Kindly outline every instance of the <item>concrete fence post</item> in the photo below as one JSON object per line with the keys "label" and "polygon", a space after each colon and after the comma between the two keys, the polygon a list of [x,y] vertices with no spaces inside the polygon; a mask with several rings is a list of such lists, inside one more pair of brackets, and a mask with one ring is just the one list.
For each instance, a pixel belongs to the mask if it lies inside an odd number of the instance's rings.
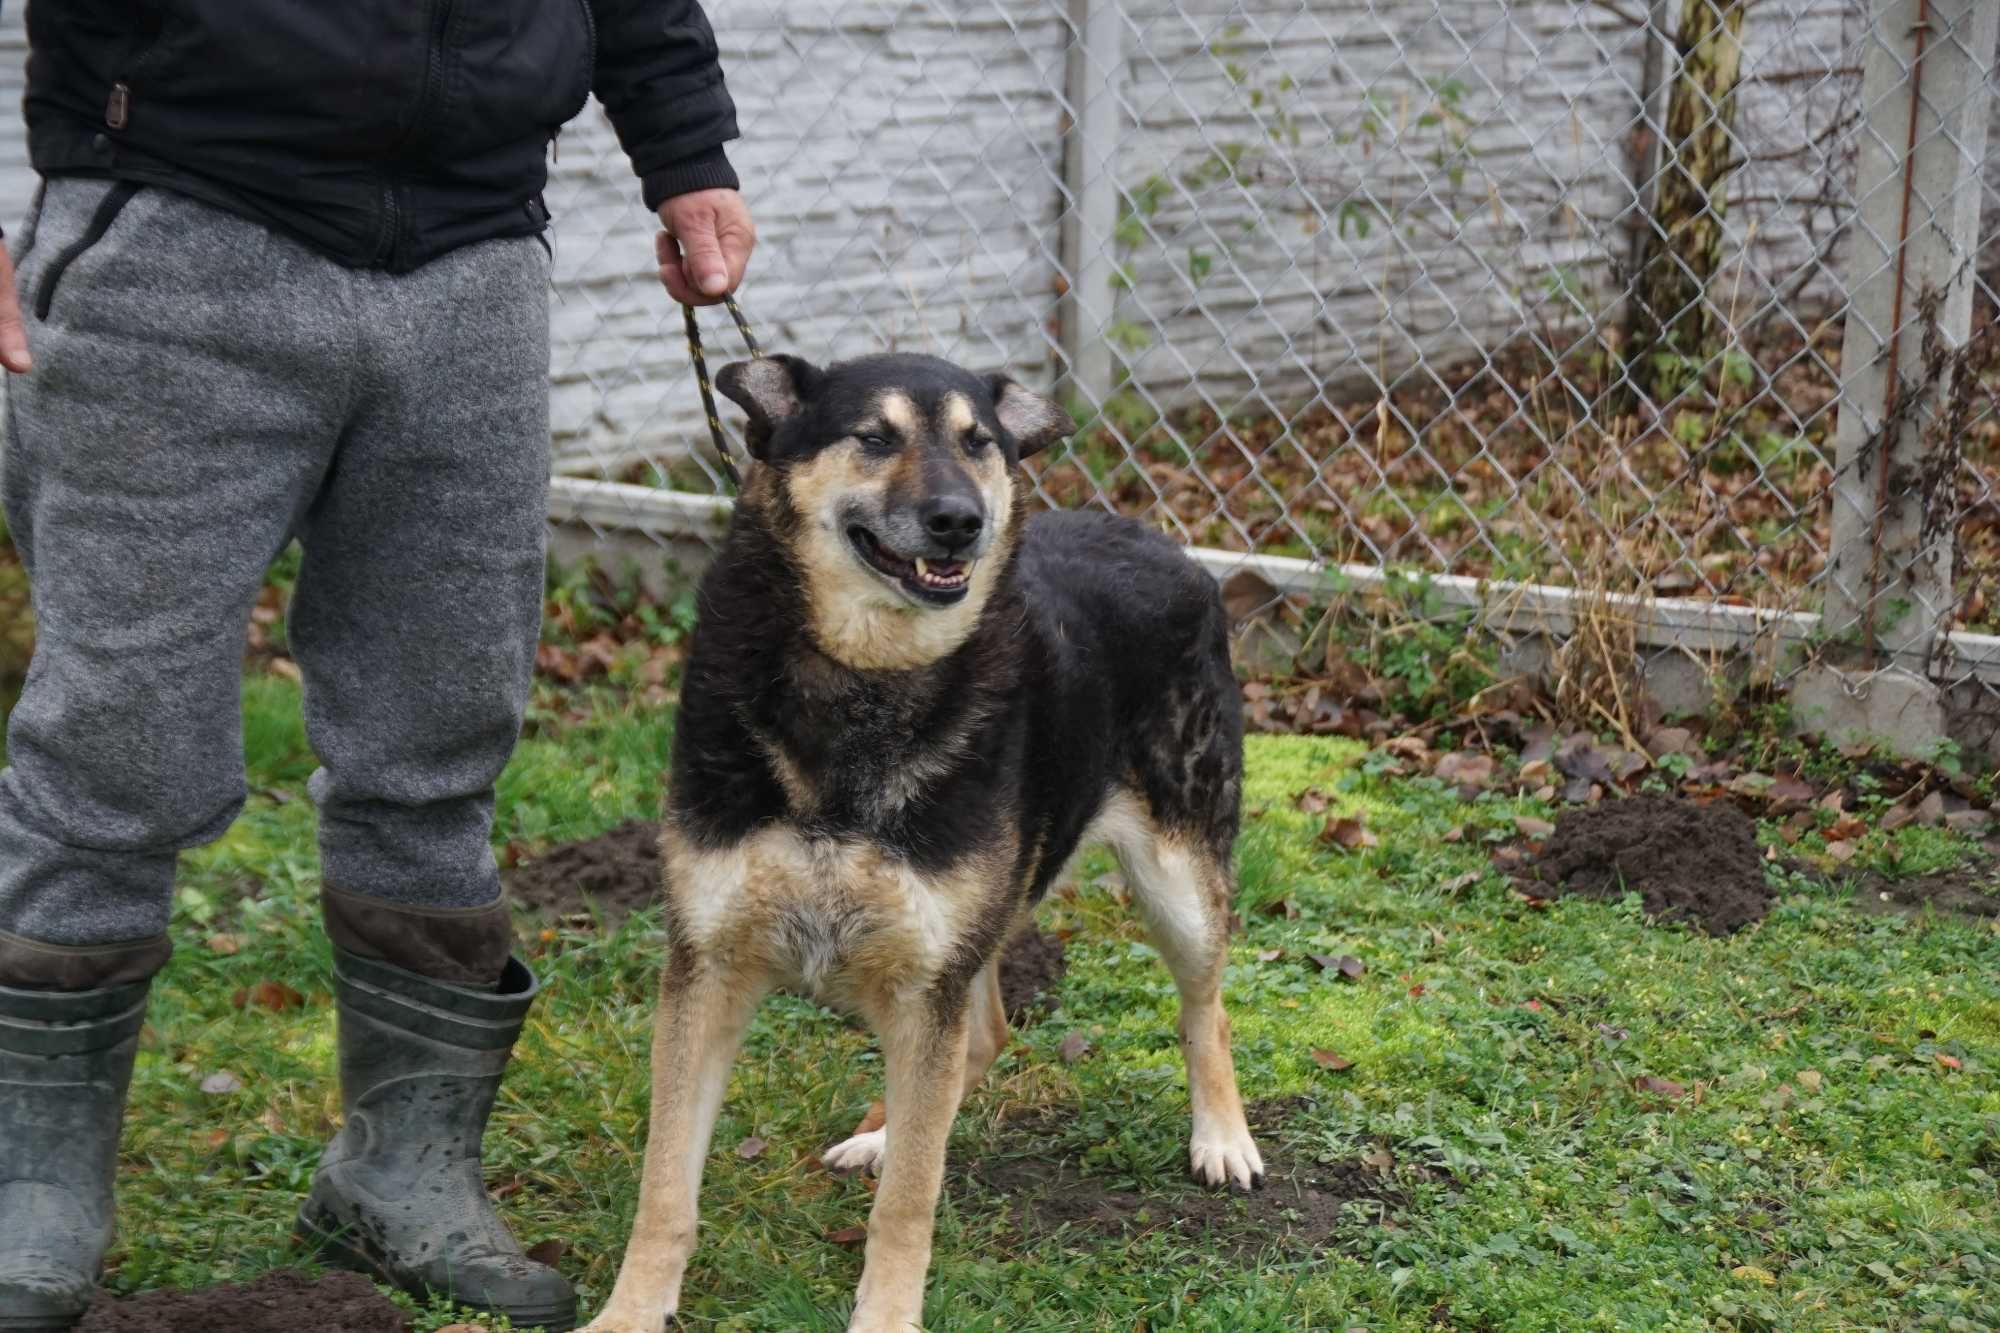
{"label": "concrete fence post", "polygon": [[1119,191],[1114,168],[1123,129],[1123,110],[1118,91],[1123,59],[1123,20],[1118,0],[1069,0],[1073,39],[1067,54],[1065,94],[1070,120],[1064,155],[1064,183],[1071,202],[1062,219],[1061,254],[1067,291],[1060,304],[1060,336],[1069,374],[1064,388],[1091,410],[1100,407],[1115,388],[1113,351],[1108,332],[1114,320],[1118,266],[1115,235],[1118,224]]}
{"label": "concrete fence post", "polygon": [[1799,724],[1834,737],[1882,740],[1909,754],[1923,752],[1944,738],[1941,674],[1955,608],[1952,569],[1954,482],[1960,447],[1950,422],[1960,352],[1969,338],[2000,5],[1991,0],[1876,0],[1866,41],[1853,217],[1842,263],[1849,302],[1845,324],[1822,652],[1793,694]]}

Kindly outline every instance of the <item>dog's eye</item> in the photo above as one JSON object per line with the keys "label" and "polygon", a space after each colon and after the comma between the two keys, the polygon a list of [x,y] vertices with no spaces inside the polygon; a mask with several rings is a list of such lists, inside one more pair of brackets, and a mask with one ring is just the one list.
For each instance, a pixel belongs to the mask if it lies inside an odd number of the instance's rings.
{"label": "dog's eye", "polygon": [[993,444],[992,438],[982,434],[973,434],[966,439],[964,446],[967,452],[971,454],[976,454]]}
{"label": "dog's eye", "polygon": [[859,437],[859,441],[864,448],[873,452],[892,452],[894,448],[892,443],[880,435],[870,434]]}

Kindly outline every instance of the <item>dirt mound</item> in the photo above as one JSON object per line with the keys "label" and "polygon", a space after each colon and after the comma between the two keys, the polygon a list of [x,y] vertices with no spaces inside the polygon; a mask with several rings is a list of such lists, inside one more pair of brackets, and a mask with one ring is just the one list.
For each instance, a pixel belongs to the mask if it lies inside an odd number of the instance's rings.
{"label": "dirt mound", "polygon": [[196,1290],[154,1290],[116,1301],[100,1296],[77,1328],[76,1333],[298,1333],[406,1333],[410,1317],[376,1290],[368,1280],[353,1273],[330,1273],[316,1280],[293,1268],[273,1270],[246,1284],[221,1284]]}
{"label": "dirt mound", "polygon": [[1911,915],[1932,912],[1940,916],[1977,921],[2000,919],[2000,865],[1964,866],[1931,875],[1895,880],[1872,872],[1852,881],[1855,908],[1871,913],[1896,912]]}
{"label": "dirt mound", "polygon": [[1155,1194],[1115,1188],[1091,1176],[1043,1137],[1057,1126],[1060,1116],[1038,1117],[1010,1128],[985,1160],[968,1166],[961,1178],[1005,1198],[1020,1231],[1036,1237],[1067,1227],[1126,1240],[1166,1230],[1202,1239],[1208,1247],[1239,1260],[1275,1248],[1302,1255],[1326,1250],[1358,1223],[1378,1221],[1405,1210],[1411,1202],[1408,1186],[1421,1181],[1451,1182],[1450,1173],[1426,1163],[1400,1162],[1381,1144],[1359,1160],[1318,1162],[1287,1142],[1283,1129],[1300,1098],[1246,1107],[1266,1163],[1265,1184],[1249,1195],[1204,1189],[1189,1182]]}
{"label": "dirt mound", "polygon": [[1772,898],[1751,819],[1733,806],[1643,795],[1565,811],[1558,816],[1555,832],[1520,877],[1530,887],[1595,898],[1614,898],[1638,891],[1650,916],[1662,921],[1685,921],[1712,935],[1727,935],[1764,916]]}
{"label": "dirt mound", "polygon": [[557,846],[540,858],[517,865],[505,875],[506,890],[516,908],[554,919],[600,916],[608,926],[615,927],[634,911],[654,905],[660,889],[659,827],[656,821],[634,820],[593,839]]}
{"label": "dirt mound", "polygon": [[1066,971],[1065,944],[1061,938],[1029,927],[1020,931],[1005,947],[999,969],[1004,1006],[1010,1023],[1020,1027],[1057,1008],[1056,990]]}

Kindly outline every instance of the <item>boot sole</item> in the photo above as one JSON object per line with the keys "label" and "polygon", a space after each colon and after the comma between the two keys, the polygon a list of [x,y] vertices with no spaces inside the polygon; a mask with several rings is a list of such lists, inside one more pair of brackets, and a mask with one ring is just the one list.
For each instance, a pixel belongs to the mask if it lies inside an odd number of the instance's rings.
{"label": "boot sole", "polygon": [[[574,1299],[556,1306],[535,1308],[487,1306],[435,1291],[424,1284],[399,1280],[365,1253],[315,1225],[302,1212],[295,1221],[294,1236],[304,1246],[318,1254],[328,1265],[359,1273],[420,1300],[444,1294],[457,1305],[480,1314],[504,1316],[525,1333],[539,1328],[545,1333],[571,1333],[577,1326],[577,1311]],[[11,1326],[0,1320],[0,1333],[15,1333]],[[24,1327],[21,1333],[44,1333],[40,1327]],[[62,1329],[51,1329],[48,1333],[67,1333]]]}

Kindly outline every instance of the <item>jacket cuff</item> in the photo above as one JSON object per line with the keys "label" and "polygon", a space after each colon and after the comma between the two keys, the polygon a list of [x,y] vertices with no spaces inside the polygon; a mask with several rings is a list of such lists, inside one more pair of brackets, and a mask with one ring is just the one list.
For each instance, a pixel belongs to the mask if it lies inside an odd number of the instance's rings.
{"label": "jacket cuff", "polygon": [[669,199],[678,195],[709,189],[739,189],[740,182],[722,147],[716,147],[642,173],[643,195],[646,208],[655,212]]}

